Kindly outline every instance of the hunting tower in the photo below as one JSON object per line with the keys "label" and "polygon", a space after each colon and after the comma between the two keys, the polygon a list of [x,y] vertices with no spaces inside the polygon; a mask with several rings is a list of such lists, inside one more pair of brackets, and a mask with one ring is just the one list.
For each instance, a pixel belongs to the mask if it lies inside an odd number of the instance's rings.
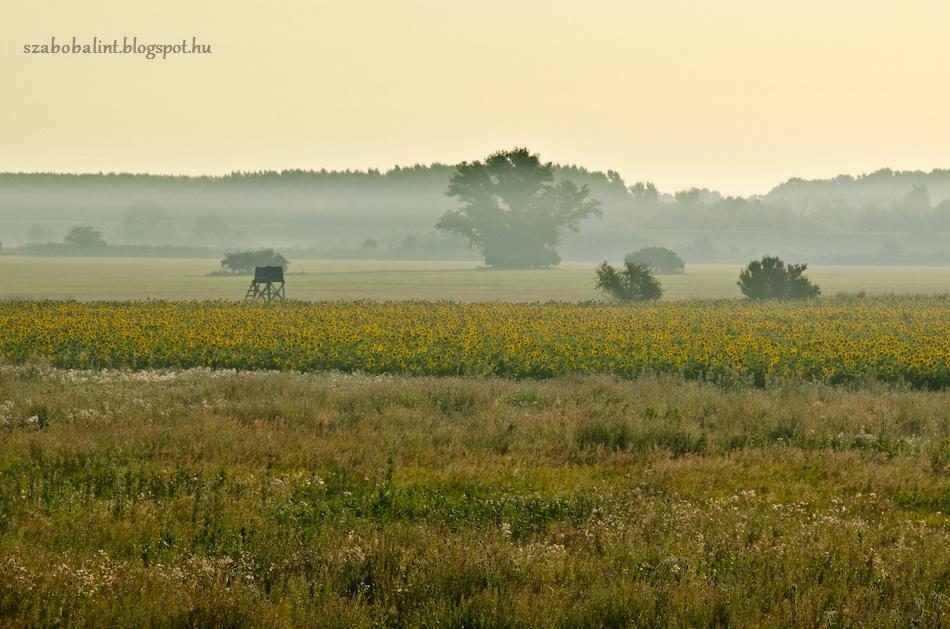
{"label": "hunting tower", "polygon": [[246,294],[245,301],[261,301],[268,303],[277,300],[283,301],[285,297],[284,290],[283,266],[265,266],[263,267],[255,267],[255,275]]}

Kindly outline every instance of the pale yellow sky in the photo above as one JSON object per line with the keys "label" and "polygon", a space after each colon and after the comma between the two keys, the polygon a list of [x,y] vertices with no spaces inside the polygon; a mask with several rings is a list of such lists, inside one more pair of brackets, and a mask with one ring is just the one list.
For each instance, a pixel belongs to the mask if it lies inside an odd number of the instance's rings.
{"label": "pale yellow sky", "polygon": [[[479,159],[497,150],[526,146],[547,160],[618,172],[630,183],[646,179],[668,193],[695,185],[741,195],[763,193],[790,177],[816,178],[870,172],[886,166],[898,170],[950,168],[949,3],[942,1],[736,0],[572,1],[338,0],[1,0],[0,21],[0,171],[109,172],[220,174],[237,170],[378,168]],[[139,43],[197,42],[211,47],[211,54],[180,54],[149,60],[142,54],[24,54],[24,45],[49,45],[53,36],[57,43],[138,38]]]}

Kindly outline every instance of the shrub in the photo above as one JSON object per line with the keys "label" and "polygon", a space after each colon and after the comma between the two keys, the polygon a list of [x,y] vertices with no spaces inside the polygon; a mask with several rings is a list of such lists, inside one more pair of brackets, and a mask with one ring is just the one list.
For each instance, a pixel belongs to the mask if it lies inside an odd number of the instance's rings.
{"label": "shrub", "polygon": [[646,247],[630,253],[625,256],[624,260],[628,262],[642,263],[648,265],[652,273],[657,274],[666,274],[683,273],[685,266],[684,261],[672,250],[662,247]]}
{"label": "shrub", "polygon": [[801,274],[807,269],[807,264],[794,264],[786,265],[778,256],[765,256],[760,260],[751,261],[741,273],[737,284],[744,295],[751,299],[787,298],[802,299],[820,296],[820,288]]}
{"label": "shrub", "polygon": [[249,251],[228,254],[221,261],[221,266],[230,271],[237,274],[253,274],[255,267],[270,266],[281,266],[286,270],[289,263],[281,254],[277,253],[272,249],[267,250]]}
{"label": "shrub", "polygon": [[623,270],[618,270],[604,261],[596,270],[596,287],[615,299],[622,301],[643,301],[656,300],[662,298],[663,290],[659,281],[650,274],[650,269],[647,264],[625,261]]}
{"label": "shrub", "polygon": [[64,243],[72,246],[88,248],[98,248],[105,247],[107,244],[103,238],[102,232],[90,226],[75,226],[70,228],[64,238]]}

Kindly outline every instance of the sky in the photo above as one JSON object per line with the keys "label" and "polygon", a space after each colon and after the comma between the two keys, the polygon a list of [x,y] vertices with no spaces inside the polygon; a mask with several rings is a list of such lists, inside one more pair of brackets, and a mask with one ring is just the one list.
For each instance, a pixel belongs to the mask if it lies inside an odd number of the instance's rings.
{"label": "sky", "polygon": [[[542,0],[268,0],[2,0],[0,10],[0,172],[123,172],[194,175],[282,169],[361,169],[481,160],[496,151],[524,146],[555,163],[619,172],[626,182],[651,181],[664,193],[704,186],[727,195],[761,194],[793,176],[811,179],[872,172],[884,167],[900,170],[950,169],[949,3],[943,1],[815,0]],[[203,46],[210,52],[166,55],[32,52],[73,41],[82,46],[97,42]]]}

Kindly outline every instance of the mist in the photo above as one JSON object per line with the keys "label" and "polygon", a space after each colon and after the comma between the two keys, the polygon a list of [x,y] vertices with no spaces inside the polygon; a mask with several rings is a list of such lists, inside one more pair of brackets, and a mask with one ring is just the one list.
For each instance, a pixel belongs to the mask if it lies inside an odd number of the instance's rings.
{"label": "mist", "polygon": [[[3,254],[64,255],[63,237],[72,226],[89,225],[102,232],[109,247],[96,255],[135,255],[211,257],[243,248],[276,247],[290,258],[341,259],[482,260],[461,238],[434,230],[435,223],[455,202],[444,194],[455,167],[436,163],[386,171],[266,171],[210,177],[115,174],[0,173],[0,240]],[[762,195],[729,198],[706,188],[663,192],[648,182],[627,182],[615,171],[599,172],[572,165],[555,167],[555,177],[590,187],[591,195],[602,202],[603,217],[584,220],[577,234],[568,233],[558,248],[563,260],[580,262],[619,261],[626,253],[645,246],[663,246],[675,250],[688,263],[744,263],[763,254],[775,254],[791,260],[830,265],[950,265],[946,234],[950,229],[950,170],[895,172],[885,168],[862,176],[843,175],[822,181],[791,178]]]}

